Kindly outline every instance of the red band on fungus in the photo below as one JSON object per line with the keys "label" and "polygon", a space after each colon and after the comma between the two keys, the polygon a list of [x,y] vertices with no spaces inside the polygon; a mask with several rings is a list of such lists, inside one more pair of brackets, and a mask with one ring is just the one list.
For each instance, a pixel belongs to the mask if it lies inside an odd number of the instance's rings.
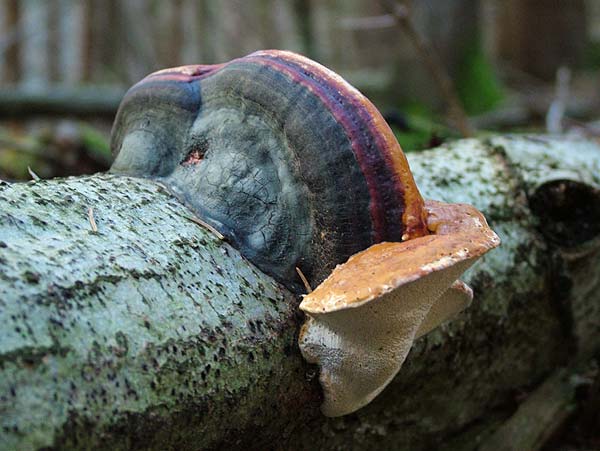
{"label": "red band on fungus", "polygon": [[353,151],[366,181],[371,199],[370,210],[375,242],[388,241],[399,241],[427,234],[423,210],[423,201],[416,187],[406,159],[390,128],[379,112],[369,100],[340,77],[319,64],[291,52],[277,51],[261,51],[223,64],[182,66],[153,73],[141,82],[152,80],[159,81],[195,82],[213,75],[228,64],[237,63],[252,63],[271,67],[309,90],[320,99],[323,104],[343,127],[351,142]]}

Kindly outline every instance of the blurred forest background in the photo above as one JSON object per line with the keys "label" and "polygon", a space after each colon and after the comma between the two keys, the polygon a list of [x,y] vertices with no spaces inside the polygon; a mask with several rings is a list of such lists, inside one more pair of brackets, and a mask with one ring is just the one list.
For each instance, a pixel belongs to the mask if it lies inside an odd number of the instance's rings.
{"label": "blurred forest background", "polygon": [[[93,172],[105,169],[111,161],[108,140],[112,118],[127,87],[156,69],[184,64],[223,62],[262,48],[290,49],[306,55],[342,74],[376,103],[394,128],[405,151],[429,147],[450,138],[488,131],[516,131],[527,130],[582,134],[594,137],[600,136],[600,0],[414,0],[409,3],[364,0],[0,0],[0,152],[0,178],[12,180],[27,179],[36,174],[42,177]],[[469,117],[468,125],[464,120],[463,110]]]}

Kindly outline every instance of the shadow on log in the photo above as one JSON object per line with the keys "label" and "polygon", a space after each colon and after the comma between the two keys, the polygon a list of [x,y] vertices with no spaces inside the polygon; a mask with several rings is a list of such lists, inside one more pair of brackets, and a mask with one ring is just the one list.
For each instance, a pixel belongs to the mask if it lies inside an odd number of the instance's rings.
{"label": "shadow on log", "polygon": [[[504,244],[481,260],[464,276],[475,292],[473,305],[456,319],[417,341],[398,376],[374,402],[352,415],[328,420],[319,413],[321,395],[314,368],[304,364],[295,341],[302,318],[298,311],[299,299],[247,262],[227,243],[191,219],[194,215],[155,182],[115,174],[0,185],[0,414],[0,449],[230,449],[476,449],[518,408],[518,393],[534,388],[558,368],[594,357],[600,348],[600,241],[598,223],[600,175],[600,145],[589,142],[555,138],[517,136],[458,141],[443,148],[408,155],[412,170],[424,197],[472,204],[482,211]],[[93,232],[87,212],[92,207],[97,230]]]}

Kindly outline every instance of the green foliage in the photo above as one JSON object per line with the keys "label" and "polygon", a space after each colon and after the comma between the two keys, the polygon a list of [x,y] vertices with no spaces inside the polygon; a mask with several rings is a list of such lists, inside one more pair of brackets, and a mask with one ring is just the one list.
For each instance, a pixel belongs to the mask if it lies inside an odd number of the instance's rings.
{"label": "green foliage", "polygon": [[438,144],[449,138],[458,137],[458,135],[449,128],[441,123],[438,117],[430,110],[421,104],[413,104],[400,107],[406,118],[407,122],[407,129],[403,130],[392,124],[391,127],[404,152],[417,151],[429,148]]}
{"label": "green foliage", "polygon": [[482,113],[491,109],[499,104],[503,97],[502,88],[498,80],[490,63],[486,60],[483,50],[476,40],[466,51],[457,76],[456,82],[458,94],[461,99],[463,106],[468,114],[477,114]]}
{"label": "green foliage", "polygon": [[38,172],[36,165],[38,161],[35,156],[24,154],[17,149],[11,148],[5,148],[0,151],[0,178],[4,178],[22,180],[27,180],[31,178],[28,172],[28,167],[36,168]]}
{"label": "green foliage", "polygon": [[80,124],[81,140],[88,155],[98,161],[109,165],[112,160],[110,145],[105,135],[100,132],[96,129],[86,124]]}
{"label": "green foliage", "polygon": [[584,62],[584,67],[591,69],[600,69],[600,42],[594,42],[588,44],[586,48]]}
{"label": "green foliage", "polygon": [[42,175],[47,175],[48,169],[47,161],[45,160],[43,155],[38,152],[38,145],[37,140],[29,136],[20,135],[4,127],[0,128],[0,178],[5,178],[11,180],[27,180],[31,179],[28,170],[29,166]]}
{"label": "green foliage", "polygon": [[34,128],[10,127],[0,127],[0,178],[12,180],[27,180],[31,178],[27,168],[30,167],[42,178],[90,173],[106,170],[109,166],[112,160],[108,138],[100,131],[92,126],[82,122],[69,123],[66,131],[51,123]]}

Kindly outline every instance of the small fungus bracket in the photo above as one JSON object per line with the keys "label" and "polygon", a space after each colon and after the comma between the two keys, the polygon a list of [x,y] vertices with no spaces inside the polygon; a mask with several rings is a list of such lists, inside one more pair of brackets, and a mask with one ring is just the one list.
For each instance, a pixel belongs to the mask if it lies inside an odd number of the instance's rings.
{"label": "small fungus bracket", "polygon": [[500,244],[499,238],[488,226],[483,215],[472,206],[429,201],[424,205],[428,215],[428,226],[432,234],[403,242],[377,244],[351,257],[345,264],[338,266],[328,278],[303,300],[300,306],[308,318],[300,333],[299,341],[302,354],[308,362],[317,364],[321,367],[320,379],[324,392],[323,413],[328,416],[338,416],[350,413],[364,406],[377,396],[399,371],[415,339],[431,330],[469,305],[472,298],[472,290],[457,278],[486,252]]}

